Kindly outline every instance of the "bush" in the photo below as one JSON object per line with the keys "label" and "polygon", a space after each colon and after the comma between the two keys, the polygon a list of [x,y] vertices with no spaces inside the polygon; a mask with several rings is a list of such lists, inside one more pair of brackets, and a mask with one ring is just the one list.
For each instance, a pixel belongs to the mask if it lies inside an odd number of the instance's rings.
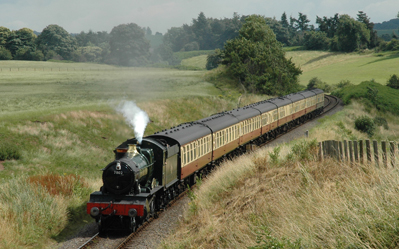
{"label": "bush", "polygon": [[355,129],[362,132],[367,133],[369,137],[372,137],[374,135],[375,129],[376,128],[375,125],[374,121],[370,117],[364,116],[359,116],[355,121]]}
{"label": "bush", "polygon": [[390,78],[387,83],[387,86],[395,89],[399,89],[399,77],[395,74],[393,74]]}
{"label": "bush", "polygon": [[218,67],[218,66],[221,62],[221,57],[220,50],[218,49],[216,49],[214,53],[208,55],[207,58],[206,69],[209,70],[213,69]]}
{"label": "bush", "polygon": [[321,89],[326,92],[331,92],[332,89],[331,86],[324,82],[319,79],[320,78],[315,77],[310,80],[309,81],[308,86],[307,84],[307,89],[311,90],[309,89],[317,88]]}
{"label": "bush", "polygon": [[328,38],[326,33],[321,31],[306,31],[304,34],[304,46],[306,50],[327,50],[329,47],[329,38]]}
{"label": "bush", "polygon": [[338,88],[343,88],[349,86],[353,85],[352,84],[349,80],[341,80],[337,85]]}
{"label": "bush", "polygon": [[18,146],[12,145],[0,145],[0,159],[1,161],[8,160],[16,159],[16,160],[20,159],[21,155],[17,147]]}

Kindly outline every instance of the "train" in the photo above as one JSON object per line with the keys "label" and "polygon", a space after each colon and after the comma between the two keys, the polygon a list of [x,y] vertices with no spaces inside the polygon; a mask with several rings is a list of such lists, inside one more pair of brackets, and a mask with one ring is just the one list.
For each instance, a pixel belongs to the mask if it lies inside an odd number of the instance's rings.
{"label": "train", "polygon": [[144,137],[140,144],[136,138],[128,139],[114,149],[115,159],[103,169],[102,178],[103,184],[100,190],[92,193],[87,204],[87,212],[97,223],[99,232],[122,229],[133,232],[147,220],[152,217],[156,217],[159,210],[165,209],[170,202],[189,187],[195,184],[198,178],[212,171],[214,167],[227,158],[244,153],[249,150],[252,145],[260,145],[322,113],[324,108],[324,92],[320,89],[311,89],[271,99],[265,100],[239,108],[215,114],[199,120],[185,123],[176,126]]}

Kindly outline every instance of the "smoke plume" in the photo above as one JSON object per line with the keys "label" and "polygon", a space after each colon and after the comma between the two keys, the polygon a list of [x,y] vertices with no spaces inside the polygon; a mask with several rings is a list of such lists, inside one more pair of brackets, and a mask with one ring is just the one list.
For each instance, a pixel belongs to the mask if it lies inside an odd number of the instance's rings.
{"label": "smoke plume", "polygon": [[120,113],[124,116],[127,123],[132,127],[134,131],[135,137],[140,144],[141,144],[143,136],[144,136],[145,129],[150,120],[146,112],[142,110],[132,101],[124,101],[120,103],[116,109],[116,111]]}

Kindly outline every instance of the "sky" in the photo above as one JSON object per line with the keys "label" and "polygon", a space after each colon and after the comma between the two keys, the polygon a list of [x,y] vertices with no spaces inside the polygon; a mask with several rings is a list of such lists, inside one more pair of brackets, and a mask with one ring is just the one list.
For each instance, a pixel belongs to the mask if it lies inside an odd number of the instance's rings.
{"label": "sky", "polygon": [[287,16],[298,17],[298,12],[306,14],[311,24],[315,24],[316,16],[323,17],[323,16],[332,17],[335,13],[348,14],[355,18],[358,11],[364,11],[373,23],[379,23],[396,18],[399,11],[399,0],[274,0],[141,0],[0,0],[0,25],[15,31],[25,27],[40,32],[47,26],[51,24],[57,24],[70,33],[76,33],[92,31],[105,31],[110,32],[112,28],[120,24],[135,23],[142,27],[150,27],[153,33],[158,32],[165,34],[170,27],[180,27],[184,24],[191,24],[193,18],[197,18],[200,12],[204,13],[206,17],[219,19],[232,18],[235,11],[240,15],[258,14],[268,17],[274,17],[279,20],[283,12],[286,12]]}

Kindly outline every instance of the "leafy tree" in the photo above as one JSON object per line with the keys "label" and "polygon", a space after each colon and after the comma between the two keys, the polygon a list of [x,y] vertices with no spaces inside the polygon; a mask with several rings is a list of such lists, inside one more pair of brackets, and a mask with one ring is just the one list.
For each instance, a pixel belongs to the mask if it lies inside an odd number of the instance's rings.
{"label": "leafy tree", "polygon": [[289,26],[289,25],[286,13],[284,12],[281,17],[281,21],[280,22],[283,27],[288,28]]}
{"label": "leafy tree", "polygon": [[[155,50],[154,54],[158,54],[161,58],[162,61],[167,63],[169,65],[178,65],[181,63],[181,59],[178,58],[173,52],[173,51],[170,46],[163,44],[162,44]],[[155,61],[153,62],[159,62],[157,61],[153,60]]]}
{"label": "leafy tree", "polygon": [[90,29],[88,33],[83,32],[83,31],[75,36],[77,42],[79,47],[92,46],[98,46],[103,43],[109,43],[110,35],[105,31],[100,32],[96,32],[96,33],[91,30]]}
{"label": "leafy tree", "polygon": [[196,38],[196,41],[199,43],[200,49],[205,50],[214,48],[210,24],[205,16],[203,12],[200,12],[197,19],[193,19],[193,21],[192,30]]}
{"label": "leafy tree", "polygon": [[56,25],[49,25],[43,29],[42,33],[38,36],[37,41],[38,46],[43,52],[46,58],[48,52],[52,50],[58,54],[64,59],[72,59],[72,52],[77,48],[77,44],[76,39],[71,36],[65,29],[60,26]]}
{"label": "leafy tree", "polygon": [[173,27],[167,31],[167,32],[163,37],[163,43],[166,45],[171,47],[174,52],[178,52],[184,48],[185,44],[189,43],[195,40],[194,35],[191,30],[187,25],[183,25],[183,27]]}
{"label": "leafy tree", "polygon": [[322,31],[326,32],[328,38],[330,38],[334,37],[335,34],[338,26],[339,16],[339,14],[335,14],[334,17],[327,18],[325,15],[323,18],[321,18],[317,16],[316,18],[316,22],[319,26],[319,30]]}
{"label": "leafy tree", "polygon": [[222,64],[227,65],[227,71],[240,82],[245,87],[251,91],[269,94],[282,94],[296,91],[299,87],[297,78],[301,71],[291,60],[286,59],[281,43],[278,42],[274,33],[266,23],[265,18],[257,15],[251,15],[246,20],[239,32],[239,36],[232,40],[227,41],[222,52]]}
{"label": "leafy tree", "polygon": [[210,70],[218,67],[218,66],[221,62],[222,58],[221,57],[221,51],[218,49],[217,48],[214,52],[214,53],[208,55],[207,59],[206,68],[208,70]]}
{"label": "leafy tree", "polygon": [[[36,47],[35,42],[36,36],[33,32],[33,30],[27,28],[23,28],[16,31],[14,31],[10,32],[7,38],[6,42],[4,46],[10,51],[14,58],[15,59],[21,59],[26,60],[29,58],[27,58],[30,52],[35,51]],[[22,54],[26,54],[27,56],[22,56]],[[19,51],[17,56],[16,57],[17,51]]]}
{"label": "leafy tree", "polygon": [[296,18],[296,29],[298,29],[302,31],[306,31],[309,30],[309,25],[307,24],[311,21],[308,19],[307,20],[307,15],[303,14],[300,12],[299,11],[299,16],[297,20]]}
{"label": "leafy tree", "polygon": [[366,13],[362,12],[364,11],[359,11],[357,15],[357,21],[361,22],[365,24],[370,33],[370,37],[369,41],[364,41],[362,42],[367,43],[369,48],[373,48],[377,46],[378,44],[378,38],[377,31],[374,31],[374,23],[370,22],[370,18],[367,17]]}
{"label": "leafy tree", "polygon": [[269,18],[265,18],[266,23],[273,31],[276,36],[277,41],[278,41],[288,46],[291,44],[290,38],[290,34],[288,28],[289,27],[284,27],[280,22],[275,19]]}
{"label": "leafy tree", "polygon": [[8,28],[1,26],[0,27],[0,46],[1,46],[5,47],[7,42],[8,37],[10,36],[11,32]]}
{"label": "leafy tree", "polygon": [[122,24],[117,26],[113,28],[110,34],[111,35],[110,42],[110,61],[112,64],[116,64],[124,66],[136,66],[143,65],[148,63],[149,55],[149,50],[150,46],[149,42],[145,37],[145,33],[138,25],[134,23],[128,24]]}
{"label": "leafy tree", "polygon": [[0,46],[0,60],[12,60],[13,57],[12,56],[11,52],[7,49],[4,47]]}
{"label": "leafy tree", "polygon": [[151,31],[150,27],[147,27],[146,31],[146,35],[152,35],[152,29]]}
{"label": "leafy tree", "polygon": [[389,79],[387,83],[387,86],[395,89],[399,89],[399,77],[395,74],[393,74]]}
{"label": "leafy tree", "polygon": [[337,39],[337,46],[339,51],[347,52],[351,52],[362,48],[367,47],[367,44],[370,40],[370,33],[365,24],[355,20],[347,15],[342,15],[339,20],[337,29],[336,33]]}
{"label": "leafy tree", "polygon": [[305,49],[310,50],[325,50],[329,48],[329,38],[328,38],[326,33],[322,31],[306,31],[304,34],[304,45]]}

